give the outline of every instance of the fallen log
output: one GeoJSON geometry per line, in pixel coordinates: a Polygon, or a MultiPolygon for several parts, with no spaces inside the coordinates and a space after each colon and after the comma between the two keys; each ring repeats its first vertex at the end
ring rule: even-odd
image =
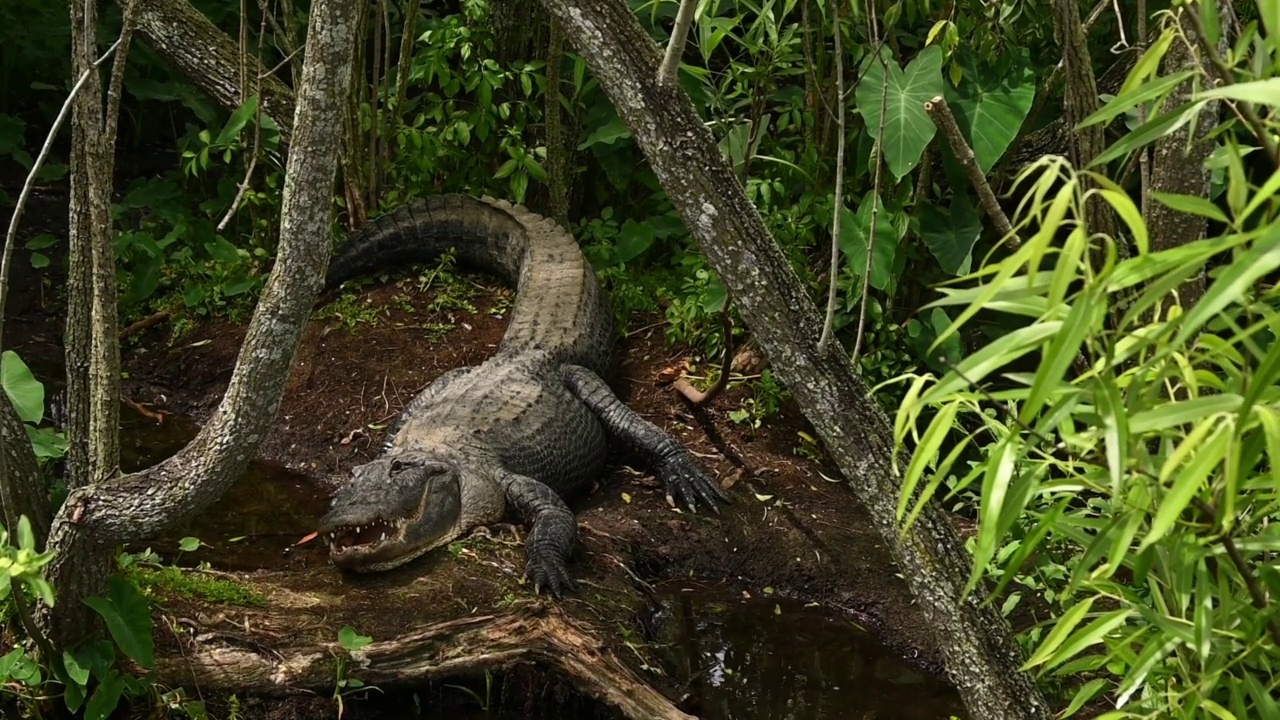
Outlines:
{"type": "MultiPolygon", "coordinates": [[[[345,674],[381,688],[408,685],[496,670],[504,670],[520,664],[538,664],[560,674],[584,695],[615,708],[627,718],[685,720],[692,718],[621,662],[591,629],[540,603],[509,614],[478,616],[425,624],[393,639],[375,642],[350,653],[335,642],[263,650],[255,646],[230,646],[193,643],[178,656],[158,658],[153,675],[159,682],[175,686],[190,684],[206,691],[279,696],[333,690],[339,657],[346,654],[351,658],[345,674]]],[[[220,632],[213,637],[222,642],[228,634],[220,632]]]]}

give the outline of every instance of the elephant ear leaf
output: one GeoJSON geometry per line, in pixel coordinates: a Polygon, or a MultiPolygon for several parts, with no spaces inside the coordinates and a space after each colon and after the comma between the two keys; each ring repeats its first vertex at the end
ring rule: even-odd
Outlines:
{"type": "Polygon", "coordinates": [[[25,423],[38,424],[43,419],[44,401],[44,385],[36,380],[29,368],[14,351],[4,351],[0,356],[0,384],[20,419],[25,423]]]}
{"type": "Polygon", "coordinates": [[[88,598],[83,601],[101,615],[112,638],[123,652],[145,669],[152,668],[154,657],[154,647],[150,609],[146,600],[132,583],[119,576],[112,576],[109,581],[109,598],[88,598]]]}
{"type": "Polygon", "coordinates": [[[983,173],[989,173],[1021,129],[1035,98],[1036,76],[1024,54],[1011,62],[1005,72],[1000,73],[989,67],[982,67],[976,70],[966,69],[957,88],[946,87],[945,95],[963,135],[970,143],[976,160],[983,173]]]}
{"type": "Polygon", "coordinates": [[[882,47],[879,56],[868,56],[862,78],[855,91],[856,104],[872,136],[879,141],[887,166],[897,179],[904,177],[919,163],[925,149],[936,133],[936,127],[924,109],[925,103],[944,92],[944,84],[941,72],[942,49],[935,45],[925,49],[910,62],[905,69],[900,68],[887,47],[882,47]],[[881,112],[883,92],[883,117],[881,112]]]}

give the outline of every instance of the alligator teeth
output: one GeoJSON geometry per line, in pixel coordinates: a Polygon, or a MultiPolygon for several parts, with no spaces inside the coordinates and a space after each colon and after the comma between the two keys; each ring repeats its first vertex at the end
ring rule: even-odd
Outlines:
{"type": "Polygon", "coordinates": [[[385,541],[387,538],[387,533],[383,531],[380,538],[380,542],[385,541]]]}

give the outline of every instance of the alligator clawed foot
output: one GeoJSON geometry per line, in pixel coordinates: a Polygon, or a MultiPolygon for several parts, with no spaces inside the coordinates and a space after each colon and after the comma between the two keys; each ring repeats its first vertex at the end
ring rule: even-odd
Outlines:
{"type": "Polygon", "coordinates": [[[551,556],[529,558],[526,564],[525,579],[533,584],[534,594],[540,594],[544,590],[557,600],[562,598],[565,592],[573,589],[574,583],[564,561],[557,557],[551,556]]]}
{"type": "Polygon", "coordinates": [[[656,473],[663,482],[666,490],[666,499],[669,505],[676,507],[677,499],[692,512],[696,512],[698,503],[719,515],[719,502],[731,503],[730,498],[722,492],[716,483],[691,454],[682,448],[659,462],[655,468],[656,473]]]}

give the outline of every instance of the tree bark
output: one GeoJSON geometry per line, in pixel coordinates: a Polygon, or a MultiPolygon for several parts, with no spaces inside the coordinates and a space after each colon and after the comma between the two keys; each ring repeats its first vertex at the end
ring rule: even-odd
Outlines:
{"type": "MultiPolygon", "coordinates": [[[[521,612],[507,615],[467,617],[423,626],[392,640],[375,642],[350,654],[346,674],[374,686],[417,685],[435,680],[535,663],[548,666],[570,680],[580,692],[618,709],[625,717],[640,720],[692,720],[619,660],[592,631],[569,619],[552,613],[521,612]]],[[[336,643],[278,649],[271,655],[240,647],[191,647],[179,657],[158,659],[154,677],[164,684],[197,686],[207,691],[276,696],[311,691],[332,691],[336,673],[335,658],[348,653],[336,643]]]]}
{"type": "Polygon", "coordinates": [[[113,547],[121,542],[149,537],[210,505],[243,473],[273,423],[301,332],[321,285],[330,253],[330,201],[337,160],[332,148],[336,145],[341,114],[350,87],[352,35],[355,5],[344,0],[316,0],[311,7],[307,50],[293,125],[295,129],[283,193],[279,250],[273,271],[260,297],[226,393],[208,423],[185,448],[166,461],[136,474],[73,490],[53,523],[48,546],[58,552],[48,571],[59,601],[55,610],[45,608],[41,618],[55,643],[66,644],[85,633],[93,620],[81,601],[100,592],[113,547]]]}
{"type": "MultiPolygon", "coordinates": [[[[1221,103],[1216,100],[1205,104],[1200,122],[1188,123],[1155,143],[1152,148],[1151,192],[1174,193],[1209,198],[1211,174],[1205,165],[1215,146],[1209,136],[1216,127],[1221,103]]],[[[1207,220],[1202,216],[1179,212],[1155,200],[1146,209],[1146,221],[1153,252],[1171,249],[1203,238],[1207,230],[1207,220]]],[[[1200,61],[1187,42],[1175,39],[1162,61],[1161,69],[1164,76],[1200,68],[1200,61]]],[[[1179,287],[1179,304],[1187,309],[1201,298],[1205,289],[1204,273],[1198,273],[1179,287]]],[[[1191,82],[1184,82],[1174,89],[1164,103],[1165,108],[1175,108],[1191,100],[1195,88],[1191,82]]],[[[1220,53],[1225,54],[1228,44],[1225,29],[1230,26],[1229,20],[1233,15],[1229,0],[1219,0],[1220,27],[1224,28],[1220,42],[1220,53]]],[[[1183,8],[1177,17],[1182,33],[1192,43],[1197,43],[1197,28],[1185,15],[1189,12],[1198,12],[1199,8],[1183,8]]],[[[1206,75],[1212,78],[1214,70],[1210,67],[1206,75]]]]}
{"type": "Polygon", "coordinates": [[[36,540],[36,547],[43,547],[48,534],[51,514],[47,491],[39,471],[38,464],[24,426],[5,393],[0,392],[0,503],[3,507],[0,517],[11,531],[17,527],[17,519],[24,514],[28,517],[36,540]]]}
{"type": "Polygon", "coordinates": [[[665,86],[657,80],[661,53],[620,0],[543,0],[608,94],[688,228],[732,294],[741,313],[857,495],[867,507],[937,636],[950,677],[962,693],[971,716],[999,720],[1047,720],[1053,715],[1030,677],[1018,669],[1024,658],[1007,625],[994,607],[984,606],[977,592],[960,601],[972,562],[940,504],[932,503],[904,536],[894,516],[900,488],[893,469],[894,444],[890,425],[840,347],[818,353],[819,319],[816,308],[690,102],[680,85],[665,86]]]}
{"type": "MultiPolygon", "coordinates": [[[[238,43],[224,33],[187,0],[135,0],[141,4],[138,10],[138,29],[148,44],[168,63],[202,91],[223,106],[233,109],[241,105],[241,89],[239,79],[241,55],[238,43]]],[[[282,143],[289,144],[294,118],[294,94],[288,86],[261,66],[253,56],[244,57],[250,72],[262,76],[260,106],[280,127],[282,143]]],[[[285,17],[281,22],[292,23],[292,17],[285,17]]]]}
{"type": "MultiPolygon", "coordinates": [[[[1099,108],[1098,88],[1077,0],[1053,0],[1054,34],[1063,54],[1064,92],[1064,115],[1067,128],[1076,128],[1080,122],[1099,108]]],[[[1074,167],[1082,169],[1105,149],[1106,142],[1104,125],[1096,124],[1086,128],[1072,131],[1073,140],[1069,145],[1069,157],[1074,167]]],[[[1119,227],[1108,204],[1095,195],[1087,201],[1086,210],[1090,232],[1101,233],[1118,240],[1119,227]]],[[[1083,178],[1087,188],[1095,184],[1087,178],[1083,178]]]]}

